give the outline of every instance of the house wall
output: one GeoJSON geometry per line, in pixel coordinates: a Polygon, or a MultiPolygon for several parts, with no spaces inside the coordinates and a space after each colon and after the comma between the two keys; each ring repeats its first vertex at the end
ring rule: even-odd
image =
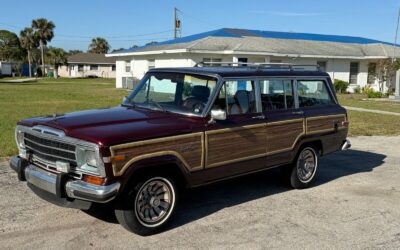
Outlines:
{"type": "Polygon", "coordinates": [[[82,77],[95,76],[105,78],[115,78],[116,76],[116,71],[112,71],[112,66],[110,65],[98,65],[98,69],[96,70],[91,70],[90,65],[83,65],[83,71],[79,71],[78,69],[78,65],[74,64],[69,64],[71,65],[64,65],[58,68],[58,72],[59,76],[64,77],[82,77]]]}
{"type": "MultiPolygon", "coordinates": [[[[149,60],[154,60],[154,64],[156,68],[163,67],[192,67],[198,62],[203,61],[203,58],[216,58],[220,59],[224,62],[237,62],[240,57],[248,58],[248,63],[279,62],[284,63],[316,65],[318,61],[323,61],[327,62],[326,71],[330,76],[332,80],[337,79],[349,82],[350,76],[350,62],[359,62],[359,71],[357,79],[357,85],[351,86],[350,91],[356,86],[364,87],[367,83],[368,79],[368,64],[374,60],[329,59],[327,58],[297,58],[281,57],[265,56],[243,55],[204,54],[187,53],[183,54],[174,54],[152,55],[128,57],[122,60],[116,62],[116,87],[119,88],[123,87],[122,80],[123,77],[134,78],[141,79],[149,69],[149,60]],[[131,65],[130,72],[125,72],[125,68],[127,63],[131,65]]],[[[378,90],[379,88],[378,83],[371,85],[374,89],[378,90]]]]}
{"type": "Polygon", "coordinates": [[[11,76],[12,74],[12,64],[10,63],[4,62],[0,62],[0,75],[2,75],[11,76]]]}

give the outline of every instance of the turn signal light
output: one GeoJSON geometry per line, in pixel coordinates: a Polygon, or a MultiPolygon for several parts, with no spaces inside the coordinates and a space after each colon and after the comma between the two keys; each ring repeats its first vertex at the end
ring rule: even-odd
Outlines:
{"type": "Polygon", "coordinates": [[[117,155],[112,157],[111,158],[111,162],[120,161],[126,160],[125,159],[125,155],[117,155]]]}
{"type": "Polygon", "coordinates": [[[104,178],[94,176],[86,175],[85,175],[83,179],[86,182],[91,184],[100,185],[104,184],[106,179],[104,178]]]}
{"type": "Polygon", "coordinates": [[[348,127],[349,126],[349,122],[347,121],[342,121],[342,126],[348,127]]]}

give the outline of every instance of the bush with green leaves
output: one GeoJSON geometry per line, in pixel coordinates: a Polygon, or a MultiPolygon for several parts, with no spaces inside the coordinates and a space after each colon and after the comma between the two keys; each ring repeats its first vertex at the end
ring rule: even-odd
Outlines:
{"type": "Polygon", "coordinates": [[[353,90],[354,94],[360,94],[361,93],[361,89],[360,86],[356,86],[353,90]]]}
{"type": "Polygon", "coordinates": [[[376,91],[372,88],[369,86],[365,86],[362,90],[363,93],[367,95],[368,98],[380,98],[384,97],[384,94],[378,91],[376,91]]]}
{"type": "Polygon", "coordinates": [[[349,85],[349,83],[345,81],[337,79],[335,79],[333,84],[336,92],[341,93],[346,93],[346,91],[349,85]]]}

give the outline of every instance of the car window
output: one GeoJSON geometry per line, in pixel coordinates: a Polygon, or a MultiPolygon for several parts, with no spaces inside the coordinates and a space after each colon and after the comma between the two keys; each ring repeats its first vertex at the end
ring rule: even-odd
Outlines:
{"type": "Polygon", "coordinates": [[[228,115],[235,115],[252,113],[256,113],[256,103],[255,94],[254,81],[246,80],[233,80],[231,81],[226,81],[222,87],[218,95],[213,107],[215,109],[224,109],[228,115]]]}
{"type": "Polygon", "coordinates": [[[278,110],[294,108],[295,107],[293,87],[293,80],[277,79],[270,79],[266,80],[261,80],[259,84],[260,88],[261,97],[262,105],[262,110],[265,111],[278,110]]]}
{"type": "Polygon", "coordinates": [[[297,80],[298,85],[299,107],[303,107],[318,106],[334,104],[332,97],[326,85],[326,82],[321,80],[297,80]]]}

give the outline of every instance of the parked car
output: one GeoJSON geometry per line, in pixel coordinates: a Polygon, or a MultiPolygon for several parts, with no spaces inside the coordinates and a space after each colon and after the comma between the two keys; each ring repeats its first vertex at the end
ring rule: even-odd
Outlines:
{"type": "Polygon", "coordinates": [[[27,181],[28,186],[39,196],[48,201],[61,206],[88,210],[93,203],[108,203],[115,208],[116,217],[121,225],[129,231],[142,235],[149,235],[161,231],[170,220],[176,209],[179,189],[199,186],[233,177],[282,166],[292,188],[307,188],[315,177],[321,156],[350,147],[350,142],[346,139],[348,131],[348,121],[346,110],[339,105],[330,77],[326,73],[299,66],[297,65],[258,65],[151,69],[127,98],[117,107],[27,119],[18,122],[15,135],[20,155],[11,158],[10,166],[18,173],[19,181],[27,181]]]}

